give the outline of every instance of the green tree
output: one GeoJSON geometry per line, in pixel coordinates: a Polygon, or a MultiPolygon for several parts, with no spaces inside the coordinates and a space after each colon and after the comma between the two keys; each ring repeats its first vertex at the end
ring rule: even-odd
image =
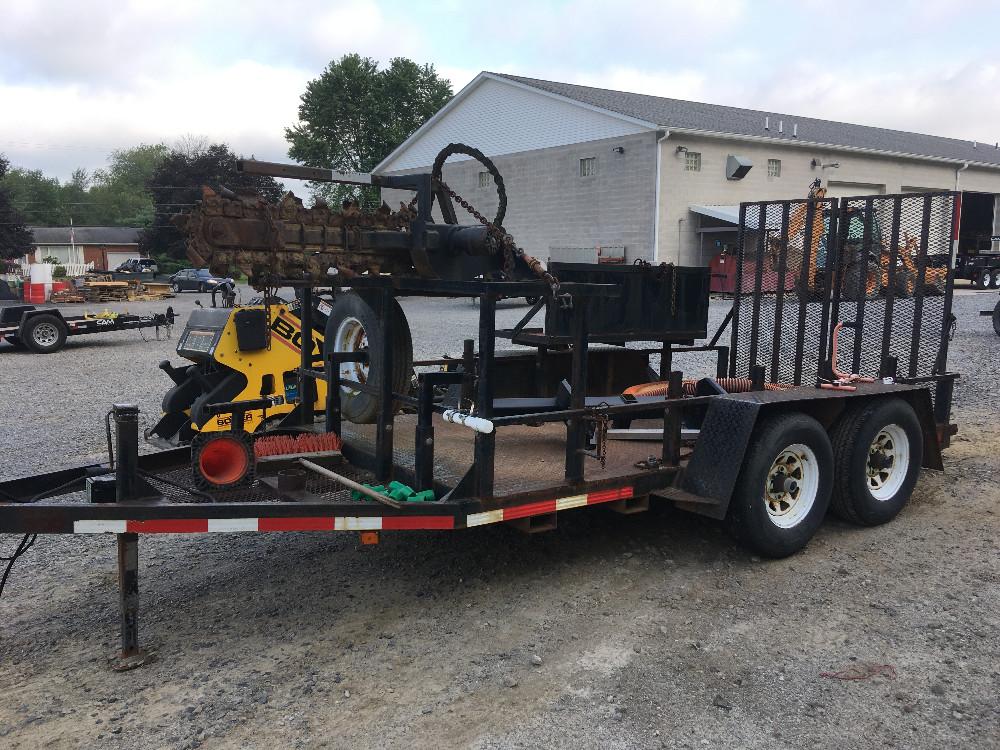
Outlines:
{"type": "Polygon", "coordinates": [[[116,150],[110,154],[108,168],[94,172],[89,198],[92,203],[92,223],[100,225],[145,227],[152,223],[154,215],[154,198],[147,189],[147,184],[169,153],[169,148],[164,144],[143,144],[132,148],[116,150]]]}
{"type": "Polygon", "coordinates": [[[33,239],[32,233],[25,224],[23,216],[14,208],[9,191],[4,186],[5,180],[9,167],[9,161],[0,153],[0,259],[11,259],[21,257],[31,250],[33,239]]]}
{"type": "Polygon", "coordinates": [[[40,170],[30,170],[14,167],[8,169],[0,183],[8,192],[14,208],[20,212],[27,224],[41,226],[54,226],[68,224],[69,216],[64,210],[61,198],[61,186],[58,179],[46,177],[40,170]]]}
{"type": "MultiPolygon", "coordinates": [[[[380,71],[376,60],[356,54],[349,54],[329,64],[320,77],[308,83],[298,110],[299,123],[285,130],[290,157],[308,166],[329,168],[345,172],[369,172],[395,148],[450,100],[452,93],[450,81],[439,77],[431,64],[419,65],[406,58],[393,58],[386,69],[380,71]]],[[[357,190],[349,186],[314,183],[309,187],[332,203],[357,194],[357,190]]]]}
{"type": "Polygon", "coordinates": [[[147,190],[153,195],[154,207],[153,222],[140,234],[140,249],[158,257],[182,259],[186,256],[185,239],[171,221],[173,216],[194,206],[202,197],[202,187],[207,186],[217,190],[222,187],[235,191],[253,191],[270,201],[278,201],[283,193],[283,186],[272,178],[236,172],[236,156],[226,144],[195,145],[187,143],[167,153],[145,185],[147,190]]]}
{"type": "Polygon", "coordinates": [[[58,195],[60,215],[65,215],[73,219],[74,224],[81,225],[89,225],[96,224],[93,220],[93,205],[90,197],[91,183],[91,175],[84,168],[76,168],[72,174],[70,180],[60,186],[58,195]]]}

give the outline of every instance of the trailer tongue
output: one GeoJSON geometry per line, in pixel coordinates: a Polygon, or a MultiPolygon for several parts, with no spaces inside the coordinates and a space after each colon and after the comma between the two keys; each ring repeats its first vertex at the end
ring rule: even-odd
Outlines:
{"type": "MultiPolygon", "coordinates": [[[[230,414],[228,428],[192,438],[192,445],[139,457],[135,407],[119,404],[112,410],[109,463],[0,483],[0,531],[23,533],[114,533],[118,537],[122,592],[122,666],[141,661],[137,627],[137,550],[139,533],[355,531],[369,544],[383,531],[445,531],[506,522],[530,533],[554,528],[561,513],[594,505],[625,513],[643,512],[655,498],[722,521],[752,549],[775,558],[799,551],[819,528],[828,508],[861,526],[887,522],[905,506],[922,467],[941,468],[941,447],[947,443],[953,374],[946,367],[952,276],[929,272],[931,256],[950,242],[954,193],[864,198],[865,204],[819,198],[742,206],[739,267],[756,268],[751,277],[739,277],[731,314],[707,344],[708,270],[661,265],[539,268],[527,254],[498,239],[498,222],[475,226],[476,243],[456,243],[463,228],[435,228],[428,220],[432,196],[453,195],[435,175],[410,175],[417,213],[349,223],[347,217],[303,224],[301,208],[259,206],[206,232],[200,219],[192,243],[198,255],[247,267],[262,288],[291,283],[301,291],[301,340],[295,390],[202,400],[201,415],[230,414]],[[419,361],[412,388],[390,376],[410,355],[406,318],[395,314],[396,299],[410,296],[475,298],[479,303],[478,337],[466,341],[461,358],[419,361]],[[273,405],[278,397],[294,405],[277,432],[248,432],[244,414],[273,405]],[[913,293],[893,283],[901,231],[917,237],[913,293]],[[512,329],[497,329],[497,300],[530,296],[540,299],[512,329]],[[713,376],[686,379],[674,364],[694,351],[715,357],[713,376]],[[331,305],[317,364],[312,339],[318,289],[327,286],[331,305]],[[273,239],[241,256],[229,233],[258,232],[259,214],[273,239]],[[826,254],[822,269],[814,266],[816,226],[821,226],[826,254]],[[873,291],[864,281],[873,273],[890,278],[883,291],[873,291]],[[530,349],[497,353],[499,337],[530,349]],[[324,228],[314,248],[314,225],[342,230],[336,243],[324,228]],[[872,228],[875,220],[892,235],[885,246],[872,228]],[[763,278],[766,252],[779,280],[763,278]],[[486,255],[466,254],[460,247],[485,249],[486,255]],[[544,307],[544,326],[530,325],[544,307]]],[[[264,356],[275,329],[265,307],[248,307],[246,342],[225,353],[234,357],[264,356]]],[[[217,218],[233,212],[220,203],[217,218]]]]}

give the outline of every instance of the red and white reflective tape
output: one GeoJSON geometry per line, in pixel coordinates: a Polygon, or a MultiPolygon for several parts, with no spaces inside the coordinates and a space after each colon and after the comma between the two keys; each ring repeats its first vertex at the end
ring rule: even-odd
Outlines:
{"type": "Polygon", "coordinates": [[[466,526],[470,527],[494,523],[532,516],[546,514],[558,511],[630,498],[633,496],[633,487],[622,487],[538,502],[471,514],[466,517],[466,526]]]}
{"type": "MultiPolygon", "coordinates": [[[[309,517],[230,518],[195,518],[142,520],[108,519],[78,520],[73,523],[73,533],[173,533],[305,531],[436,530],[450,530],[455,528],[455,518],[451,516],[415,516],[309,517]]],[[[472,527],[614,501],[633,497],[633,487],[622,487],[466,515],[466,526],[472,527]]]]}
{"type": "Polygon", "coordinates": [[[219,532],[319,531],[419,530],[445,530],[454,528],[454,517],[450,516],[323,517],[224,518],[129,520],[74,520],[74,533],[196,533],[219,532]]]}

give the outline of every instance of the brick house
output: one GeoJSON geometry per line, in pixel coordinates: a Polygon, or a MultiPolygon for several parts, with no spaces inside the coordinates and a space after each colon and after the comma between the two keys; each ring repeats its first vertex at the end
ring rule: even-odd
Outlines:
{"type": "Polygon", "coordinates": [[[125,227],[67,226],[63,227],[30,227],[34,237],[35,252],[27,254],[25,261],[29,263],[41,262],[46,257],[56,257],[62,265],[86,265],[92,263],[95,270],[113,270],[128,258],[143,257],[138,251],[139,228],[125,227]]]}

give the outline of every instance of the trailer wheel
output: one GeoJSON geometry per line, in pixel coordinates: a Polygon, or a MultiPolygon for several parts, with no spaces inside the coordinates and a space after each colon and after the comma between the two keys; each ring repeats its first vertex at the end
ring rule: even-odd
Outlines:
{"type": "MultiPolygon", "coordinates": [[[[373,360],[382,346],[383,326],[371,304],[357,293],[349,292],[336,295],[325,329],[324,344],[337,352],[368,350],[373,360]]],[[[392,343],[392,390],[402,394],[408,391],[413,367],[412,341],[409,327],[403,310],[394,298],[391,308],[393,317],[390,325],[394,333],[392,343]]],[[[378,415],[378,397],[342,385],[341,392],[343,418],[358,424],[373,423],[378,415]]],[[[371,370],[368,363],[347,362],[340,365],[340,377],[378,387],[382,374],[371,370]]]]}
{"type": "Polygon", "coordinates": [[[993,278],[992,287],[996,289],[1000,288],[1000,267],[996,267],[992,269],[993,278]]]}
{"type": "Polygon", "coordinates": [[[992,320],[993,328],[997,336],[1000,336],[1000,302],[998,302],[994,308],[992,315],[992,320]]]}
{"type": "Polygon", "coordinates": [[[982,269],[978,275],[975,281],[976,286],[980,289],[986,289],[990,288],[992,281],[992,275],[990,269],[982,269]]]}
{"type": "Polygon", "coordinates": [[[47,354],[56,352],[63,347],[67,336],[67,330],[65,325],[59,317],[49,314],[42,314],[31,317],[24,325],[22,340],[25,346],[37,353],[47,354]]]}
{"type": "Polygon", "coordinates": [[[727,518],[729,529],[737,538],[762,555],[775,558],[786,557],[803,548],[819,528],[828,509],[833,479],[833,455],[829,439],[823,427],[813,418],[799,412],[766,419],[756,427],[736,485],[727,518]]]}
{"type": "Polygon", "coordinates": [[[848,412],[839,421],[831,433],[837,478],[831,501],[832,511],[841,519],[867,526],[879,525],[893,519],[908,501],[918,477],[922,460],[923,441],[919,422],[913,408],[900,398],[877,400],[848,412]]]}

